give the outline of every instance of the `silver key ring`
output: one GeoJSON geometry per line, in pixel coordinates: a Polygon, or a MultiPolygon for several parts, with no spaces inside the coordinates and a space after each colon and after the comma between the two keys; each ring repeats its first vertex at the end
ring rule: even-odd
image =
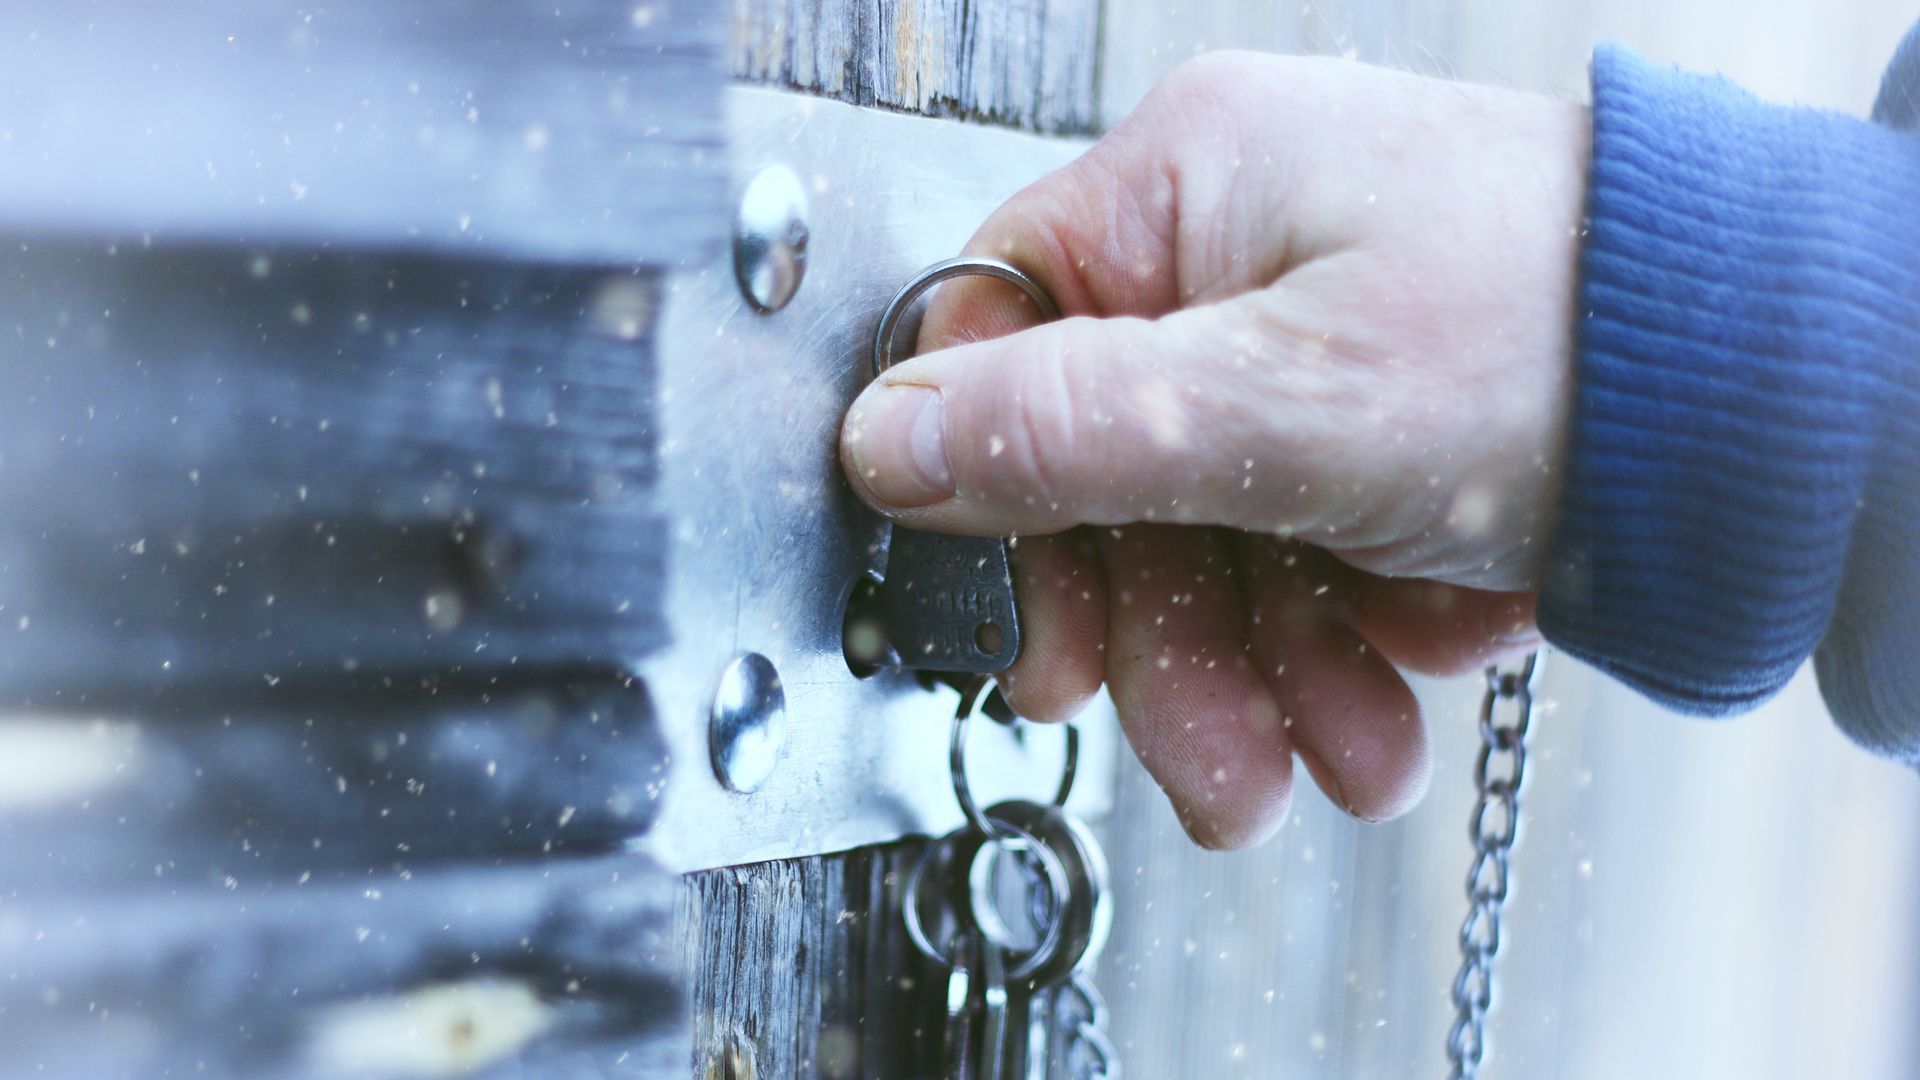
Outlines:
{"type": "MultiPolygon", "coordinates": [[[[920,911],[919,896],[924,879],[935,857],[946,845],[946,837],[928,844],[918,857],[904,883],[901,899],[903,918],[910,941],[921,954],[930,960],[950,968],[954,966],[958,957],[958,950],[951,956],[934,946],[925,929],[920,911]]],[[[951,944],[966,936],[962,932],[955,934],[951,944]]]]}
{"type": "Polygon", "coordinates": [[[1051,901],[1052,917],[1046,923],[1039,941],[1006,973],[1009,983],[1027,980],[1052,960],[1064,941],[1068,904],[1072,901],[1071,884],[1059,855],[1032,833],[1003,819],[994,818],[1006,832],[999,837],[992,837],[976,849],[968,867],[968,905],[972,924],[989,944],[1012,955],[1019,946],[995,907],[993,898],[995,849],[1010,851],[1017,857],[1030,854],[1040,863],[1051,901]]]}
{"type": "Polygon", "coordinates": [[[1018,287],[1038,309],[1043,321],[1050,321],[1058,317],[1057,305],[1038,282],[1011,264],[993,258],[974,256],[961,256],[932,264],[919,272],[902,287],[885,309],[876,332],[873,347],[874,376],[877,377],[894,363],[893,339],[906,312],[917,299],[943,281],[963,276],[989,276],[1008,282],[1018,287]]]}
{"type": "MultiPolygon", "coordinates": [[[[1063,939],[1066,907],[1072,898],[1066,869],[1059,856],[1029,831],[1010,822],[995,819],[999,831],[986,833],[987,840],[975,853],[997,845],[1016,854],[1032,853],[1038,862],[1056,913],[1035,947],[1007,971],[1008,982],[1023,981],[1052,959],[1063,939]]],[[[903,886],[901,901],[904,922],[911,942],[924,957],[951,968],[957,958],[934,945],[922,921],[919,898],[934,859],[961,835],[956,831],[929,844],[917,858],[903,886]]],[[[971,864],[969,868],[969,906],[973,903],[971,864]]]]}
{"type": "MultiPolygon", "coordinates": [[[[1002,834],[995,832],[994,821],[981,810],[971,790],[965,763],[965,748],[975,704],[988,682],[988,676],[982,675],[971,681],[963,690],[950,735],[949,760],[950,776],[955,796],[968,822],[983,836],[998,839],[1002,834]]],[[[1066,729],[1066,753],[1061,780],[1056,790],[1052,805],[1063,808],[1070,797],[1076,779],[1080,746],[1077,726],[1069,722],[1064,725],[1066,729]]]]}

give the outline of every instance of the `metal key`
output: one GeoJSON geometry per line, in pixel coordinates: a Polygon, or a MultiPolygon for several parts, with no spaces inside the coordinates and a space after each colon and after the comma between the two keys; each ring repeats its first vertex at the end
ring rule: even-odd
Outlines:
{"type": "Polygon", "coordinates": [[[1018,1080],[1047,1080],[1053,1055],[1052,1046],[1053,1019],[1052,1014],[1052,995],[1048,993],[1029,994],[1026,1003],[1027,1014],[1024,1052],[1025,1058],[1024,1072],[1019,1075],[1018,1080]]]}
{"type": "Polygon", "coordinates": [[[972,977],[974,939],[963,932],[955,939],[948,983],[945,1053],[950,1080],[970,1080],[974,1072],[973,1040],[974,999],[975,981],[972,977]]]}
{"type": "Polygon", "coordinates": [[[1104,1009],[1090,981],[1090,968],[1107,939],[1112,917],[1106,860],[1086,825],[1065,810],[1077,771],[1078,741],[1071,726],[1061,782],[1051,803],[1012,799],[982,810],[971,794],[964,754],[969,720],[987,680],[983,676],[969,682],[956,711],[949,747],[950,777],[965,823],[926,847],[905,879],[900,902],[909,939],[925,957],[949,969],[947,1059],[952,1077],[983,1076],[1011,1080],[1043,1080],[1061,1074],[1080,1080],[1115,1080],[1119,1064],[1105,1035],[1104,1009]]]}
{"type": "Polygon", "coordinates": [[[1018,963],[1009,976],[1009,1037],[1005,1065],[1008,1075],[1030,1080],[1047,1077],[1054,1056],[1052,1005],[1057,988],[1090,965],[1103,947],[1112,921],[1105,857],[1085,825],[1057,806],[1014,799],[990,808],[985,815],[997,838],[962,842],[954,861],[968,865],[967,900],[960,908],[986,942],[1003,944],[1018,963]],[[1005,865],[1009,852],[1026,880],[1016,898],[1031,901],[1021,914],[1028,927],[1017,931],[1001,913],[1005,894],[996,868],[1005,865]],[[1048,861],[1057,861],[1063,874],[1064,889],[1051,883],[1048,861]]]}
{"type": "MultiPolygon", "coordinates": [[[[1009,825],[1038,839],[1058,858],[1066,876],[1067,905],[1050,915],[1061,922],[1060,946],[1026,977],[1037,985],[1049,987],[1065,982],[1073,973],[1092,964],[1103,949],[1110,932],[1112,920],[1109,873],[1103,852],[1087,825],[1057,805],[1017,799],[997,803],[986,811],[987,820],[998,825],[1009,825]]],[[[960,855],[977,861],[980,856],[962,849],[960,855]]],[[[999,927],[983,926],[982,932],[990,934],[999,927]]]]}
{"type": "MultiPolygon", "coordinates": [[[[865,599],[893,658],[906,667],[922,671],[989,673],[1008,669],[1019,653],[1021,636],[1005,539],[933,534],[896,526],[891,533],[885,578],[865,599]]],[[[913,277],[887,305],[875,334],[872,361],[876,378],[895,362],[894,338],[912,303],[941,282],[960,276],[985,275],[1013,283],[1032,301],[1044,319],[1056,318],[1057,308],[1039,284],[1013,266],[992,258],[963,257],[936,263],[913,277]]]]}
{"type": "MultiPolygon", "coordinates": [[[[944,1046],[949,1077],[1001,1076],[1019,1041],[1009,1027],[1009,975],[1021,975],[1043,957],[1029,953],[1010,961],[1007,948],[988,939],[975,922],[966,896],[968,864],[956,861],[952,854],[974,837],[970,823],[935,841],[922,853],[905,881],[901,906],[909,939],[921,953],[948,968],[947,1031],[944,1046]]],[[[1064,897],[1065,871],[1050,851],[1036,858],[1048,889],[1064,897]]],[[[1042,942],[1049,951],[1057,945],[1058,932],[1049,932],[1042,942]]],[[[1038,850],[1040,842],[1028,837],[1014,841],[1038,850]]]]}
{"type": "MultiPolygon", "coordinates": [[[[965,890],[955,909],[974,926],[979,937],[993,948],[1004,949],[1015,965],[1003,989],[997,1044],[991,1066],[983,1045],[982,1074],[1028,1080],[1035,1060],[1046,1060],[1047,1030],[1036,1028],[1034,971],[1060,950],[1063,929],[1054,914],[1071,905],[1065,891],[1055,892],[1048,874],[1040,868],[1039,840],[1028,834],[1013,835],[1009,830],[999,838],[983,841],[966,861],[965,890]],[[1015,909],[1015,919],[1005,918],[999,909],[1005,904],[1015,909]],[[1012,884],[1002,870],[1009,865],[1015,868],[1012,884]],[[1029,911],[1040,916],[1029,920],[1029,911]]],[[[1064,873],[1054,880],[1064,882],[1064,873]]]]}
{"type": "Polygon", "coordinates": [[[941,672],[995,672],[1010,667],[1020,648],[1020,631],[1005,541],[989,537],[951,536],[895,527],[889,548],[886,576],[874,595],[875,613],[887,641],[904,665],[917,670],[941,672]]]}
{"type": "Polygon", "coordinates": [[[1008,1075],[1005,1069],[1009,1048],[1009,988],[1006,981],[1006,957],[998,945],[980,935],[976,952],[980,962],[981,1014],[978,1062],[974,1075],[989,1080],[1001,1080],[1008,1075]]]}

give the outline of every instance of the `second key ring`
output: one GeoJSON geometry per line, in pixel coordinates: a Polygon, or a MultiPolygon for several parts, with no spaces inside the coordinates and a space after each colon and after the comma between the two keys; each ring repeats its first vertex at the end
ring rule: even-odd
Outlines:
{"type": "MultiPolygon", "coordinates": [[[[965,763],[965,748],[976,701],[989,683],[988,676],[978,676],[961,689],[961,697],[950,731],[949,754],[949,770],[955,796],[966,819],[981,836],[998,837],[1000,833],[990,816],[981,809],[972,792],[965,763]]],[[[1054,794],[1051,806],[1063,808],[1071,796],[1078,769],[1080,744],[1078,727],[1069,721],[1065,726],[1065,756],[1061,778],[1054,794]]]]}
{"type": "Polygon", "coordinates": [[[916,300],[941,282],[964,276],[988,276],[1014,284],[1036,306],[1044,322],[1058,318],[1057,304],[1037,281],[1019,269],[1001,260],[980,256],[961,256],[932,264],[919,272],[904,285],[886,307],[876,331],[872,355],[875,378],[894,363],[893,339],[904,316],[916,300]]]}

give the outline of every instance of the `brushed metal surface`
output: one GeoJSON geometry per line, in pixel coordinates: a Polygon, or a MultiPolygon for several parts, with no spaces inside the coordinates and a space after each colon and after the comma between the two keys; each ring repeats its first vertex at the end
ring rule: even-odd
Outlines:
{"type": "MultiPolygon", "coordinates": [[[[743,87],[727,91],[726,108],[734,176],[747,179],[769,164],[785,163],[802,178],[811,203],[807,282],[785,309],[759,314],[743,300],[727,259],[682,269],[670,280],[663,318],[659,507],[673,521],[667,586],[672,645],[639,662],[672,752],[662,818],[644,843],[669,868],[686,870],[824,853],[954,828],[962,820],[947,780],[945,743],[957,694],[923,690],[905,672],[855,678],[840,647],[843,607],[857,577],[881,565],[887,529],[846,487],[836,460],[841,415],[870,376],[870,343],[883,308],[901,284],[922,267],[956,253],[990,210],[1020,187],[1072,159],[1086,144],[871,110],[794,94],[743,87]],[[707,717],[722,670],[744,650],[763,654],[779,667],[790,727],[781,764],[753,794],[728,792],[708,766],[707,717]]],[[[969,767],[983,801],[1050,795],[1065,747],[1061,732],[1035,727],[1022,739],[996,724],[975,724],[969,767]]],[[[1103,813],[1110,804],[1118,733],[1104,700],[1083,716],[1082,774],[1071,807],[1085,817],[1103,813]]]]}

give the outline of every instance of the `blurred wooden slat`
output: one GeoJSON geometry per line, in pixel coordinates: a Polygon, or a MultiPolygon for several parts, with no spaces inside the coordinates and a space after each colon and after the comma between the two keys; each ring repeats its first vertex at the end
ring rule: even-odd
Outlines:
{"type": "Polygon", "coordinates": [[[291,245],[575,263],[584,266],[674,265],[703,257],[724,240],[727,206],[718,94],[724,76],[722,15],[703,4],[633,4],[592,0],[483,0],[453,5],[373,3],[303,6],[281,0],[212,0],[184,5],[98,0],[86,4],[12,3],[0,6],[0,139],[8,164],[0,173],[0,232],[75,235],[102,242],[291,245]]]}
{"type": "Polygon", "coordinates": [[[157,692],[249,694],[377,677],[457,679],[537,665],[617,667],[659,646],[667,635],[661,590],[666,524],[648,495],[656,479],[654,324],[662,287],[659,274],[283,248],[116,247],[68,242],[12,242],[0,254],[0,323],[9,327],[0,380],[0,616],[0,695],[47,709],[91,709],[157,692]]]}
{"type": "Polygon", "coordinates": [[[674,881],[643,857],[618,855],[399,872],[228,877],[152,884],[119,892],[8,897],[0,916],[0,1074],[82,1080],[111,1076],[273,1077],[312,1080],[340,1076],[655,1077],[679,1074],[688,1053],[683,992],[670,936],[674,881]]]}
{"type": "Polygon", "coordinates": [[[656,817],[669,758],[646,686],[615,673],[504,681],[485,689],[394,690],[343,682],[316,696],[263,689],[249,701],[226,697],[145,706],[119,718],[0,715],[0,897],[89,888],[107,892],[173,882],[272,879],[390,867],[408,869],[464,860],[612,851],[646,832],[656,817]]]}
{"type": "Polygon", "coordinates": [[[666,511],[650,498],[658,473],[656,320],[670,267],[723,252],[730,220],[720,120],[724,26],[709,11],[586,0],[312,6],[220,0],[177,6],[12,4],[0,11],[0,252],[0,702],[0,1067],[5,1076],[654,1076],[684,1073],[691,1047],[672,927],[675,881],[651,859],[623,851],[654,823],[669,758],[650,694],[630,666],[663,644],[666,511]]]}

